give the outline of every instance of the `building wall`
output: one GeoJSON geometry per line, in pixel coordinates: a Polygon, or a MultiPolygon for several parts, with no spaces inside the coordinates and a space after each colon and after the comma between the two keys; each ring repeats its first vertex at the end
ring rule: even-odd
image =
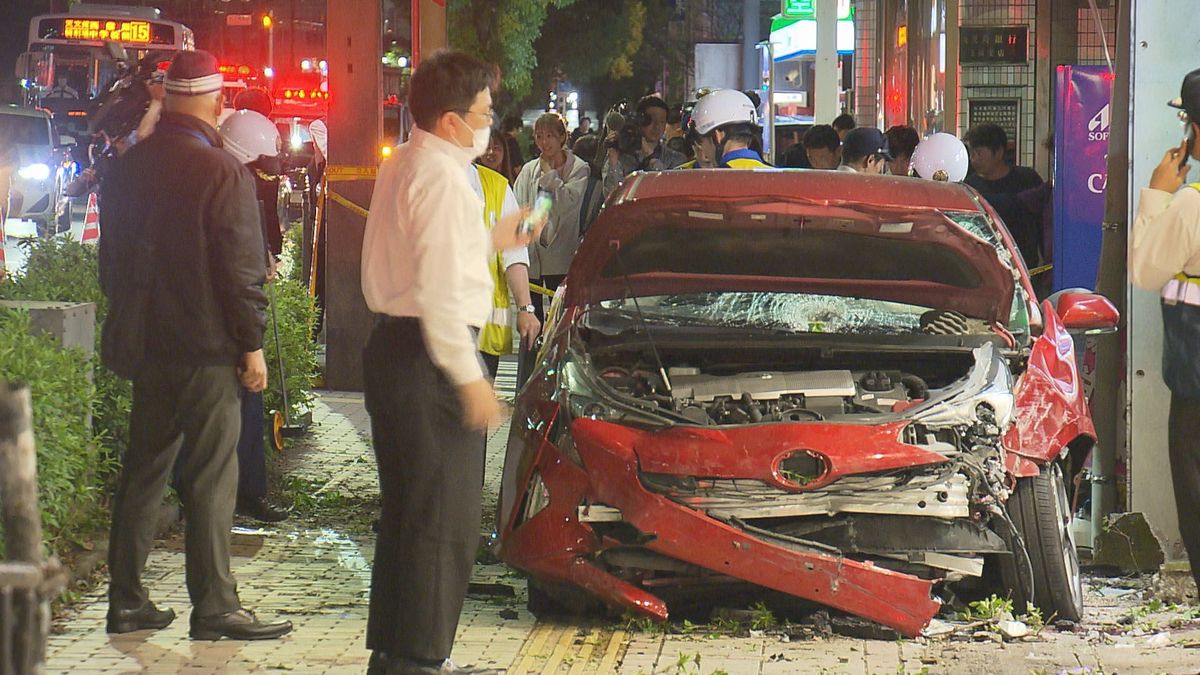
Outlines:
{"type": "Polygon", "coordinates": [[[1032,57],[1037,33],[1036,0],[960,0],[960,25],[985,26],[1002,26],[1025,25],[1029,31],[1030,59],[1026,64],[985,65],[961,64],[961,88],[958,127],[961,134],[968,129],[971,101],[979,99],[1018,99],[1020,103],[1019,135],[1016,160],[1020,165],[1032,165],[1035,145],[1040,139],[1035,138],[1035,123],[1039,96],[1053,96],[1053,91],[1038,92],[1036,86],[1036,62],[1032,57]]]}
{"type": "Polygon", "coordinates": [[[882,75],[879,71],[879,52],[882,48],[881,41],[879,15],[879,0],[855,0],[855,31],[854,84],[846,83],[846,87],[852,87],[854,91],[854,115],[858,124],[862,126],[881,126],[881,89],[879,85],[882,75]]]}

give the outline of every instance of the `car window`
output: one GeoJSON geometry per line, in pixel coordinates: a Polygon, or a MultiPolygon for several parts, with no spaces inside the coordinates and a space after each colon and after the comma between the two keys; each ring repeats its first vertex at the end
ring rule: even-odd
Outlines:
{"type": "MultiPolygon", "coordinates": [[[[865,298],[818,294],[772,292],[711,292],[638,297],[636,307],[632,299],[603,300],[599,305],[600,309],[624,312],[636,317],[639,312],[649,322],[661,325],[698,325],[720,327],[776,330],[799,333],[819,333],[865,335],[905,335],[922,333],[922,316],[929,322],[942,313],[937,308],[865,298]]],[[[957,334],[988,335],[992,332],[984,320],[967,319],[966,330],[957,334]]]]}
{"type": "Polygon", "coordinates": [[[49,125],[45,118],[19,115],[8,115],[0,114],[0,139],[16,144],[33,145],[50,145],[49,125]]]}
{"type": "Polygon", "coordinates": [[[1014,295],[1008,328],[1013,334],[1028,334],[1030,320],[1027,309],[1028,299],[1015,271],[1018,267],[1013,258],[1013,254],[1005,244],[1002,237],[990,219],[986,214],[975,212],[962,212],[948,211],[943,214],[964,229],[992,245],[1001,261],[1014,271],[1014,295]]]}

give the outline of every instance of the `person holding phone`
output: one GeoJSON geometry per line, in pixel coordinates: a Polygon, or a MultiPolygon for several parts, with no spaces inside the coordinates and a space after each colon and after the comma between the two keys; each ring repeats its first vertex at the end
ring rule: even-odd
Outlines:
{"type": "Polygon", "coordinates": [[[1200,130],[1200,68],[1185,75],[1179,97],[1168,104],[1181,110],[1180,116],[1186,127],[1186,139],[1177,147],[1169,148],[1152,174],[1149,186],[1141,190],[1137,214],[1131,230],[1129,268],[1132,284],[1148,290],[1160,290],[1164,333],[1163,374],[1171,395],[1168,426],[1168,448],[1181,537],[1191,563],[1192,575],[1200,586],[1200,521],[1195,517],[1200,510],[1200,183],[1186,184],[1190,159],[1200,159],[1195,139],[1200,130]]]}
{"type": "Polygon", "coordinates": [[[409,139],[381,163],[364,232],[361,268],[362,288],[367,307],[380,315],[364,350],[365,395],[379,474],[382,505],[371,583],[366,645],[373,652],[367,673],[441,674],[491,672],[454,666],[449,659],[479,540],[486,430],[500,421],[501,409],[478,356],[478,334],[492,311],[493,279],[487,263],[496,252],[526,245],[540,233],[537,224],[530,235],[517,235],[523,210],[499,219],[490,232],[483,226],[484,206],[467,179],[471,163],[487,151],[494,114],[491,97],[495,68],[459,51],[439,51],[423,59],[409,79],[411,110],[416,126],[409,139]]]}

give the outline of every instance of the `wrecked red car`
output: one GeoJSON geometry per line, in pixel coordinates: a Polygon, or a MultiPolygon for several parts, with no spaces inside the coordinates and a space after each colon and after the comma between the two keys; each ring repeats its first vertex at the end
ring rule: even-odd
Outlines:
{"type": "Polygon", "coordinates": [[[1067,496],[1068,451],[1086,454],[1095,436],[1076,365],[1072,333],[1113,330],[1119,317],[1109,301],[1087,292],[1065,293],[1038,306],[1016,246],[992,209],[969,187],[913,179],[828,172],[715,170],[640,174],[624,182],[588,233],[552,305],[533,374],[517,399],[504,469],[498,528],[500,557],[530,575],[531,603],[544,604],[583,592],[610,605],[666,621],[669,594],[744,583],[824,605],[916,636],[962,583],[1011,597],[1020,611],[1031,603],[1063,619],[1079,619],[1083,597],[1067,496]]]}

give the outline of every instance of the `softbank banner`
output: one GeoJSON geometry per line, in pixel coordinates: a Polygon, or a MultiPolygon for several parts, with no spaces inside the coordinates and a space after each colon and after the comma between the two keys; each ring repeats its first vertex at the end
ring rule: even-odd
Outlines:
{"type": "Polygon", "coordinates": [[[1112,75],[1106,66],[1059,66],[1057,70],[1054,189],[1054,249],[1053,288],[1095,287],[1100,254],[1105,203],[1104,193],[1107,180],[1107,153],[1110,130],[1112,75]]]}

